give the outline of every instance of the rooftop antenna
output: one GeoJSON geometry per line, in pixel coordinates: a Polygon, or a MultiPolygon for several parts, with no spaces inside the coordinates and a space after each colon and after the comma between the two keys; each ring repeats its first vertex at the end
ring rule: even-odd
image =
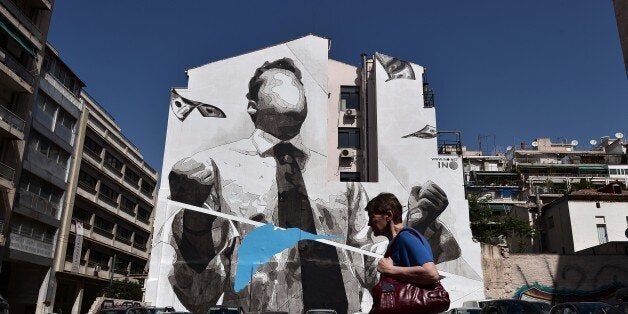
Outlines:
{"type": "Polygon", "coordinates": [[[592,139],[588,142],[593,146],[595,146],[597,143],[598,142],[594,139],[592,139]]]}
{"type": "Polygon", "coordinates": [[[580,143],[576,140],[572,140],[571,143],[572,146],[576,146],[580,143]]]}
{"type": "Polygon", "coordinates": [[[616,132],[618,133],[615,133],[615,137],[618,139],[622,139],[624,136],[624,134],[620,132],[616,132]]]}
{"type": "Polygon", "coordinates": [[[532,142],[531,145],[536,148],[537,146],[538,148],[538,143],[536,140],[532,142]]]}
{"type": "Polygon", "coordinates": [[[508,151],[511,151],[513,148],[513,146],[509,146],[505,149],[508,151]]]}

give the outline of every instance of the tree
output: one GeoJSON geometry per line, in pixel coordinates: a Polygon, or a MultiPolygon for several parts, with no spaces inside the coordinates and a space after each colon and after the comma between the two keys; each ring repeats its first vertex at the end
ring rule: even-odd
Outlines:
{"type": "Polygon", "coordinates": [[[111,282],[111,284],[103,289],[103,293],[105,297],[120,299],[140,301],[142,300],[142,284],[136,282],[132,282],[127,279],[123,281],[115,280],[111,282]]]}
{"type": "Polygon", "coordinates": [[[488,204],[486,199],[479,198],[477,194],[470,194],[468,198],[472,236],[479,242],[496,245],[500,243],[500,236],[511,239],[515,236],[519,236],[519,238],[529,238],[533,237],[536,231],[528,222],[519,218],[512,216],[499,216],[495,214],[488,204]]]}

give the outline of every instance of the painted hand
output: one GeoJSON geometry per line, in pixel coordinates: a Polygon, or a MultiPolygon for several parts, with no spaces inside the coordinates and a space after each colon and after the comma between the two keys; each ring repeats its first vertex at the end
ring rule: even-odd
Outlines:
{"type": "Polygon", "coordinates": [[[449,203],[445,192],[436,184],[429,180],[422,186],[417,186],[412,189],[408,204],[408,226],[412,227],[418,230],[419,232],[424,233],[429,225],[445,210],[449,203]]]}
{"type": "Polygon", "coordinates": [[[385,274],[389,274],[391,273],[393,268],[394,268],[394,264],[392,258],[388,257],[389,258],[382,258],[378,263],[377,269],[380,273],[385,274]]]}
{"type": "Polygon", "coordinates": [[[168,176],[170,185],[171,199],[180,202],[201,207],[211,194],[213,186],[216,180],[216,174],[212,167],[208,167],[203,163],[197,161],[191,157],[186,157],[177,162],[172,168],[168,176]]]}

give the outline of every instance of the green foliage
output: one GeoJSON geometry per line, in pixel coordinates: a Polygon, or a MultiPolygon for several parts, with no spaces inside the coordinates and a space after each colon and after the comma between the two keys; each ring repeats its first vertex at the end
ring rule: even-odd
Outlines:
{"type": "Polygon", "coordinates": [[[528,222],[519,218],[511,216],[497,216],[488,205],[486,199],[479,199],[477,195],[470,195],[468,198],[470,213],[470,218],[472,235],[477,241],[494,245],[499,243],[499,237],[503,236],[507,238],[517,235],[523,238],[529,238],[533,237],[536,231],[528,222]]]}
{"type": "Polygon", "coordinates": [[[103,293],[105,297],[120,299],[140,301],[142,300],[142,284],[134,282],[132,282],[127,279],[123,281],[114,280],[108,287],[103,288],[103,293]]]}

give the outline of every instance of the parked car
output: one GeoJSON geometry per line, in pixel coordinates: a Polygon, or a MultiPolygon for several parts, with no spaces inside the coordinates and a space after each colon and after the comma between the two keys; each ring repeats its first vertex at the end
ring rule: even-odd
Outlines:
{"type": "Polygon", "coordinates": [[[540,310],[534,305],[530,302],[521,300],[507,299],[502,299],[498,300],[492,300],[484,304],[481,313],[486,314],[543,314],[544,312],[540,310]]]}
{"type": "Polygon", "coordinates": [[[552,306],[548,303],[537,301],[527,301],[530,303],[534,306],[538,308],[543,313],[550,313],[552,306]]]}
{"type": "Polygon", "coordinates": [[[207,314],[244,314],[244,312],[241,307],[239,308],[235,306],[213,306],[208,310],[207,314]]]}
{"type": "Polygon", "coordinates": [[[140,307],[128,308],[125,313],[128,314],[158,314],[171,313],[175,313],[175,309],[173,307],[169,306],[167,307],[160,307],[162,308],[154,307],[140,307]]]}
{"type": "Polygon", "coordinates": [[[612,314],[621,313],[617,309],[606,303],[602,302],[570,302],[556,305],[552,308],[550,314],[612,314]]]}
{"type": "Polygon", "coordinates": [[[464,301],[462,307],[465,308],[483,308],[485,304],[494,300],[489,299],[485,299],[483,300],[474,300],[464,301]]]}
{"type": "Polygon", "coordinates": [[[445,313],[448,314],[480,314],[481,312],[481,308],[464,307],[460,307],[458,308],[454,308],[450,309],[445,313]]]}

